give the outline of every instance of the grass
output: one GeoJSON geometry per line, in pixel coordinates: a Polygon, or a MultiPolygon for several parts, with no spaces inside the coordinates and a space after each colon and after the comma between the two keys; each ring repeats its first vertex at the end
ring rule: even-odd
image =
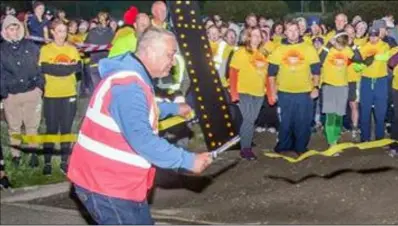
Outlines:
{"type": "MultiPolygon", "coordinates": [[[[6,172],[13,187],[16,188],[39,185],[44,185],[66,181],[67,179],[63,173],[58,169],[61,161],[59,155],[54,155],[52,161],[52,169],[53,167],[52,175],[48,176],[44,176],[42,173],[44,162],[43,155],[39,155],[40,166],[36,168],[32,168],[29,166],[30,154],[28,153],[21,152],[21,162],[18,168],[14,167],[11,161],[12,157],[10,152],[8,132],[7,131],[7,125],[5,121],[1,121],[1,143],[5,157],[6,172]]],[[[192,129],[195,135],[188,143],[188,149],[193,151],[206,150],[206,148],[202,132],[198,124],[195,124],[192,129]]],[[[72,129],[72,133],[77,133],[89,99],[80,99],[78,103],[78,109],[72,129]]],[[[45,134],[45,129],[44,121],[43,119],[39,129],[39,134],[45,134]]]]}
{"type": "MultiPolygon", "coordinates": [[[[44,166],[44,162],[43,155],[39,154],[39,167],[35,168],[31,168],[28,164],[30,159],[30,153],[25,152],[21,152],[21,163],[17,168],[12,164],[11,160],[12,158],[9,145],[9,138],[7,130],[7,125],[5,121],[1,121],[0,125],[1,131],[1,144],[3,149],[3,153],[5,158],[6,173],[9,178],[13,188],[17,188],[30,186],[51,184],[66,181],[67,179],[65,175],[60,171],[59,166],[61,161],[60,159],[60,155],[54,155],[52,161],[52,175],[48,176],[43,176],[42,171],[44,166]]],[[[87,103],[87,99],[80,99],[78,103],[78,111],[76,115],[74,123],[72,127],[72,133],[76,133],[80,124],[81,120],[86,108],[87,103]]],[[[43,119],[39,128],[39,133],[44,135],[45,131],[45,125],[43,119]]],[[[54,147],[59,148],[59,144],[54,147]]]]}

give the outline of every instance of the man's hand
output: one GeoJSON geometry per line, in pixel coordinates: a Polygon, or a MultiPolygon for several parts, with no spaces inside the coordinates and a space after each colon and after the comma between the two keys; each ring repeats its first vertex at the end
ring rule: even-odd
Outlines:
{"type": "Polygon", "coordinates": [[[310,94],[310,95],[312,99],[316,99],[319,95],[319,91],[318,88],[314,88],[310,94]]]}
{"type": "Polygon", "coordinates": [[[192,113],[192,109],[191,108],[188,104],[184,103],[180,103],[182,104],[179,104],[179,109],[178,114],[183,117],[187,119],[189,118],[191,113],[192,113]]]}
{"type": "Polygon", "coordinates": [[[199,153],[195,155],[194,165],[192,169],[191,169],[193,173],[198,174],[202,173],[212,162],[212,157],[210,153],[209,152],[205,152],[203,153],[199,153]]]}

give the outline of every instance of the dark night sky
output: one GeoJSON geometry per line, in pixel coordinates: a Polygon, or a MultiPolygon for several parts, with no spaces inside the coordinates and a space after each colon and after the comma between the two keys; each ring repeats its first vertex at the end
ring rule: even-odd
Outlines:
{"type": "MultiPolygon", "coordinates": [[[[44,2],[51,8],[62,8],[66,10],[70,15],[83,15],[83,11],[85,16],[91,16],[97,12],[101,9],[107,9],[111,11],[116,16],[121,16],[126,9],[131,5],[137,6],[141,11],[148,12],[150,11],[150,8],[153,1],[105,1],[101,0],[83,1],[59,1],[41,0],[44,2]]],[[[2,1],[2,7],[6,4],[10,4],[18,9],[22,9],[30,6],[31,1],[2,1]]],[[[306,9],[313,12],[316,11],[320,12],[320,1],[316,0],[306,1],[308,6],[306,9]]],[[[285,1],[288,5],[292,13],[293,12],[300,12],[301,8],[301,1],[285,1]]],[[[336,1],[325,1],[327,6],[328,11],[333,10],[336,1]]],[[[201,7],[206,1],[200,1],[201,7]]]]}

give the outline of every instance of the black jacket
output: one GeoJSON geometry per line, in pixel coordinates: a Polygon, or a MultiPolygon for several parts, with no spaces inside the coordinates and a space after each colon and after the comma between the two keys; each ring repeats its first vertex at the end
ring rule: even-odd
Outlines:
{"type": "Polygon", "coordinates": [[[13,42],[3,41],[0,45],[1,54],[0,65],[0,93],[2,98],[6,98],[10,94],[15,94],[30,91],[38,87],[43,90],[45,81],[43,76],[40,71],[38,64],[40,51],[39,47],[29,40],[22,39],[20,42],[13,42]]]}

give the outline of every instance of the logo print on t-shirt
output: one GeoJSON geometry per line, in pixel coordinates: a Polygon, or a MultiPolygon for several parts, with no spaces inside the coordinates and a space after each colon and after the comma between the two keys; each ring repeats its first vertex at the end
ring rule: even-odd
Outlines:
{"type": "Polygon", "coordinates": [[[285,65],[292,66],[296,66],[302,64],[305,58],[304,58],[303,54],[302,54],[297,50],[289,50],[282,59],[282,61],[285,65]]]}
{"type": "Polygon", "coordinates": [[[60,54],[56,56],[54,60],[54,63],[71,63],[73,62],[69,56],[65,54],[60,54]]]}
{"type": "Polygon", "coordinates": [[[347,57],[342,53],[336,53],[330,57],[329,62],[333,65],[338,67],[342,67],[346,65],[347,63],[347,57]]]}
{"type": "Polygon", "coordinates": [[[378,51],[377,49],[371,49],[366,52],[366,56],[369,57],[376,55],[378,51]]]}

